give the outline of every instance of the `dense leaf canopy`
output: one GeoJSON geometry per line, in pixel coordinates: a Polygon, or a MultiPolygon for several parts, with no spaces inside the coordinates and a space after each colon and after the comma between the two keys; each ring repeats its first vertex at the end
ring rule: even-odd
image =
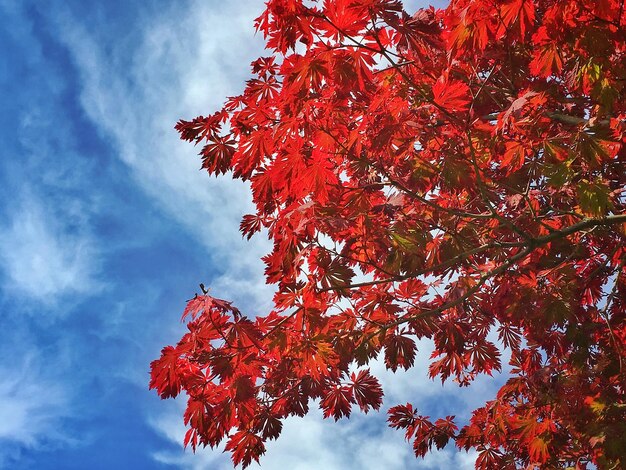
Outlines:
{"type": "Polygon", "coordinates": [[[267,282],[276,285],[273,311],[246,316],[228,302],[202,294],[190,301],[184,313],[190,332],[152,364],[152,386],[164,398],[188,394],[186,444],[214,446],[224,440],[235,464],[247,465],[264,453],[264,441],[279,437],[284,417],[306,414],[313,399],[317,399],[326,417],[346,418],[357,405],[364,412],[381,407],[383,390],[366,365],[378,357],[392,370],[411,368],[419,354],[415,339],[430,338],[435,344],[429,375],[467,385],[478,375],[501,370],[501,349],[510,351],[511,376],[493,399],[474,411],[469,423],[455,423],[454,417],[431,418],[419,415],[419,399],[389,408],[389,425],[402,429],[419,457],[450,442],[463,449],[478,449],[477,469],[588,467],[589,462],[606,469],[626,466],[625,344],[626,340],[626,17],[623,0],[453,0],[445,10],[423,9],[409,15],[398,0],[269,0],[255,27],[265,36],[270,56],[255,60],[245,90],[212,115],[177,123],[183,139],[202,144],[202,166],[212,175],[226,174],[250,182],[256,213],[244,216],[240,229],[246,237],[265,229],[274,246],[265,258],[267,282]]]}

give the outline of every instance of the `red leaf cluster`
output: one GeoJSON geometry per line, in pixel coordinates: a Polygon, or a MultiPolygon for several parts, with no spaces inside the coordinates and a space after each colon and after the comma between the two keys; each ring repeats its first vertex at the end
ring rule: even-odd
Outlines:
{"type": "Polygon", "coordinates": [[[477,468],[622,468],[626,443],[626,248],[626,12],[622,0],[453,0],[446,9],[424,9],[409,15],[398,0],[269,0],[256,25],[272,54],[252,62],[252,77],[241,95],[229,99],[217,114],[177,123],[182,139],[202,144],[202,166],[213,176],[226,173],[250,182],[256,213],[245,216],[240,227],[246,238],[265,230],[274,246],[265,258],[267,282],[277,285],[273,311],[250,320],[227,302],[204,295],[191,300],[183,314],[190,330],[175,347],[167,346],[152,364],[152,386],[164,399],[185,392],[188,396],[186,444],[215,446],[224,439],[235,464],[248,465],[265,451],[264,441],[279,437],[284,417],[307,414],[311,400],[318,400],[325,417],[347,418],[355,405],[365,412],[382,407],[382,387],[365,366],[379,357],[390,370],[411,368],[418,358],[416,340],[427,337],[435,343],[429,375],[467,385],[478,375],[501,370],[501,349],[509,349],[512,375],[494,399],[472,412],[470,421],[457,427],[452,416],[430,420],[409,404],[389,408],[389,425],[404,430],[419,457],[452,441],[459,448],[478,450],[477,468]]]}

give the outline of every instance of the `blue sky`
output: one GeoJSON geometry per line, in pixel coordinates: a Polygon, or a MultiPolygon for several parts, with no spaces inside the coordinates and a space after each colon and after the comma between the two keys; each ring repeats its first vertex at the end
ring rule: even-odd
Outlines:
{"type": "MultiPolygon", "coordinates": [[[[0,469],[230,469],[229,456],[218,451],[183,452],[182,401],[162,401],[147,389],[149,364],[164,345],[176,342],[184,328],[178,321],[186,299],[192,297],[200,281],[211,286],[213,295],[232,300],[251,315],[265,313],[272,291],[264,285],[260,257],[269,246],[262,236],[244,243],[237,229],[241,215],[251,210],[245,185],[225,179],[213,179],[200,172],[195,148],[179,140],[172,126],[180,117],[189,118],[215,110],[226,96],[240,92],[250,61],[262,53],[262,40],[254,35],[252,21],[262,8],[261,0],[227,2],[211,0],[149,1],[58,1],[0,0],[0,142],[0,469]]],[[[416,461],[401,434],[384,426],[385,415],[358,415],[336,424],[315,412],[305,418],[289,420],[279,441],[270,444],[262,468],[333,469],[473,468],[473,456],[447,449],[416,461]]],[[[409,373],[388,374],[378,362],[372,366],[385,385],[386,407],[411,401],[428,414],[461,414],[493,395],[497,380],[479,380],[469,392],[428,380],[425,372],[430,345],[423,343],[419,367],[409,373]]]]}

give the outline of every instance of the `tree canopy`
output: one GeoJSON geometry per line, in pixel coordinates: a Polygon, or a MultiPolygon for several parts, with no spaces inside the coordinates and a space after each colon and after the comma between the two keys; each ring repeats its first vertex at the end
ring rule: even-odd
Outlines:
{"type": "Polygon", "coordinates": [[[398,0],[268,0],[255,28],[265,36],[268,56],[255,60],[243,94],[228,99],[220,111],[176,124],[183,139],[201,144],[202,167],[213,175],[227,174],[249,182],[256,211],[243,217],[240,230],[247,239],[264,230],[274,247],[264,258],[266,281],[276,286],[272,311],[245,315],[229,302],[202,293],[189,302],[183,314],[189,330],[176,346],[167,346],[152,364],[152,386],[164,399],[187,393],[185,446],[215,446],[224,440],[235,464],[246,466],[264,454],[266,440],[278,438],[284,417],[306,415],[313,400],[334,420],[382,407],[383,389],[366,365],[380,357],[390,370],[411,368],[419,356],[415,340],[428,337],[436,345],[428,366],[431,377],[467,385],[478,375],[501,370],[501,351],[510,351],[511,376],[493,399],[474,411],[469,422],[458,424],[452,416],[431,418],[419,414],[420,398],[388,409],[388,425],[403,431],[418,457],[449,444],[478,451],[477,469],[623,467],[626,463],[625,347],[626,343],[626,20],[624,0],[452,0],[446,9],[425,8],[410,15],[398,0]]]}

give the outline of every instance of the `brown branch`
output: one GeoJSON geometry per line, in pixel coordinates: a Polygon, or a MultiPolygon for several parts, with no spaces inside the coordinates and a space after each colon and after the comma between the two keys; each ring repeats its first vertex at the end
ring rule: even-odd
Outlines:
{"type": "Polygon", "coordinates": [[[610,225],[623,222],[626,222],[626,214],[621,214],[598,219],[589,219],[573,225],[545,236],[533,239],[529,245],[518,253],[510,258],[498,267],[491,270],[481,276],[477,284],[475,285],[462,296],[452,302],[447,303],[437,308],[421,312],[419,314],[401,318],[387,326],[388,328],[417,319],[428,317],[439,314],[462,303],[479,290],[485,283],[488,279],[493,278],[503,273],[510,267],[518,261],[524,258],[537,248],[559,238],[564,237],[585,229],[597,226],[610,225]]]}
{"type": "MultiPolygon", "coordinates": [[[[565,124],[575,126],[583,124],[587,125],[591,120],[558,112],[547,112],[546,116],[555,121],[565,124]]],[[[480,119],[484,121],[488,121],[497,120],[501,112],[496,112],[481,116],[480,119]]],[[[610,123],[610,121],[606,119],[602,120],[596,121],[597,124],[604,126],[608,126],[610,123]]]]}
{"type": "Polygon", "coordinates": [[[441,314],[445,311],[460,305],[480,290],[480,289],[488,280],[501,274],[518,261],[524,258],[533,251],[536,247],[528,246],[497,267],[480,276],[479,281],[463,295],[453,301],[445,303],[437,308],[426,310],[414,315],[401,317],[397,320],[386,325],[384,329],[388,329],[395,326],[411,321],[425,318],[441,314]]]}
{"type": "Polygon", "coordinates": [[[383,171],[383,173],[387,178],[390,184],[415,199],[425,204],[434,209],[449,213],[461,217],[479,219],[490,219],[494,217],[491,214],[479,213],[471,213],[452,208],[443,207],[411,190],[402,183],[391,178],[389,174],[383,171]]]}
{"type": "Polygon", "coordinates": [[[476,158],[475,150],[472,141],[472,137],[468,129],[466,133],[468,141],[468,146],[470,151],[472,162],[476,176],[479,190],[484,201],[488,207],[492,217],[498,220],[502,224],[506,226],[526,240],[530,240],[531,236],[525,233],[509,220],[497,213],[496,209],[491,202],[487,193],[487,187],[482,177],[480,168],[479,167],[476,158]]]}
{"type": "Polygon", "coordinates": [[[457,255],[447,261],[431,267],[404,275],[396,276],[388,278],[350,284],[345,286],[329,287],[318,290],[317,292],[335,291],[345,289],[351,289],[388,283],[399,282],[438,271],[443,269],[444,270],[473,255],[478,254],[492,248],[507,246],[510,245],[504,244],[504,245],[498,242],[485,244],[457,255]]]}
{"type": "MultiPolygon", "coordinates": [[[[456,264],[457,262],[462,261],[473,255],[478,254],[493,248],[508,248],[523,247],[524,251],[528,249],[532,251],[537,248],[557,239],[564,238],[574,233],[590,228],[600,226],[610,225],[622,222],[626,222],[626,214],[620,214],[606,217],[601,219],[586,219],[578,223],[563,229],[555,229],[549,234],[542,237],[532,238],[526,241],[514,242],[500,242],[498,241],[482,245],[455,256],[447,261],[431,267],[404,275],[381,279],[350,284],[342,286],[330,287],[317,290],[319,292],[338,291],[388,283],[399,282],[419,276],[429,274],[442,269],[446,269],[456,264]]],[[[508,265],[511,260],[517,260],[517,254],[504,263],[508,265]]]]}

